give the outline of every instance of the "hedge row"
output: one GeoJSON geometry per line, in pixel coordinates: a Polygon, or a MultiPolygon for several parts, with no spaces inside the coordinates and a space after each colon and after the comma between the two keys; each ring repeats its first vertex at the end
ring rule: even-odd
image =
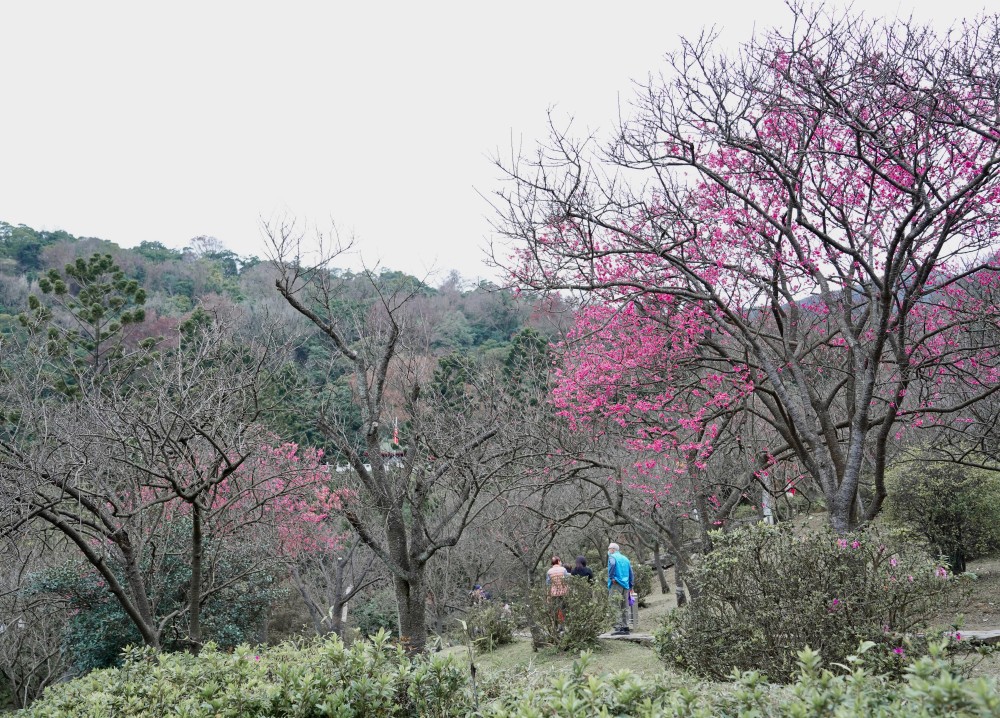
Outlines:
{"type": "Polygon", "coordinates": [[[370,642],[359,642],[348,648],[336,638],[259,650],[243,647],[229,654],[207,647],[200,656],[152,653],[141,649],[130,651],[122,667],[95,671],[82,678],[54,687],[19,718],[125,718],[292,717],[334,716],[344,718],[404,716],[510,718],[588,718],[592,716],[634,716],[645,718],[668,716],[752,716],[790,718],[814,716],[909,718],[940,716],[1000,716],[1000,695],[995,684],[985,680],[971,681],[951,674],[939,648],[911,665],[903,682],[866,672],[862,656],[852,658],[850,668],[822,669],[818,653],[803,650],[796,680],[786,687],[767,684],[757,672],[735,673],[730,684],[704,683],[679,677],[650,681],[626,672],[593,676],[585,653],[570,672],[538,687],[510,681],[478,707],[465,666],[440,655],[409,660],[381,633],[370,642]]]}

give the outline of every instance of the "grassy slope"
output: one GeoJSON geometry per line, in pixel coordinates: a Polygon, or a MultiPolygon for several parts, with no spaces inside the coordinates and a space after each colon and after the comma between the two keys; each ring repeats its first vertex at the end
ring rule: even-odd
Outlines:
{"type": "MultiPolygon", "coordinates": [[[[964,629],[1000,628],[1000,559],[985,559],[969,563],[969,570],[979,576],[972,588],[971,601],[960,604],[953,602],[943,606],[931,621],[934,626],[948,629],[955,621],[956,613],[962,613],[964,629]]],[[[533,653],[529,638],[519,636],[512,645],[502,647],[491,653],[477,654],[474,661],[486,680],[508,671],[524,672],[537,677],[556,675],[569,669],[577,655],[546,649],[533,653]]],[[[670,670],[659,661],[651,646],[622,641],[604,641],[593,652],[593,668],[599,672],[611,672],[626,669],[649,678],[671,674],[670,670]]],[[[660,619],[676,606],[672,591],[661,594],[658,580],[654,577],[654,594],[647,599],[648,607],[640,609],[640,631],[649,632],[654,630],[660,619]]],[[[1000,679],[1000,654],[995,654],[978,663],[972,674],[1000,679]]],[[[464,661],[468,660],[467,647],[453,646],[444,650],[464,661]]],[[[673,571],[667,570],[668,589],[673,586],[673,571]]]]}
{"type": "MultiPolygon", "coordinates": [[[[477,654],[474,662],[487,680],[493,675],[512,670],[523,671],[535,676],[556,675],[569,669],[578,655],[545,648],[537,652],[532,651],[530,639],[519,635],[513,644],[501,647],[490,653],[477,654]]],[[[626,669],[645,677],[662,676],[668,672],[667,668],[657,657],[650,644],[640,644],[624,641],[603,641],[593,652],[593,668],[599,672],[613,672],[626,669]]],[[[658,582],[654,576],[654,592],[646,601],[649,605],[639,611],[640,631],[651,632],[666,613],[675,606],[673,593],[661,594],[658,582]]],[[[469,659],[467,647],[457,645],[444,649],[445,654],[453,655],[464,661],[469,659]]],[[[672,569],[667,572],[668,588],[673,586],[672,569]]]]}

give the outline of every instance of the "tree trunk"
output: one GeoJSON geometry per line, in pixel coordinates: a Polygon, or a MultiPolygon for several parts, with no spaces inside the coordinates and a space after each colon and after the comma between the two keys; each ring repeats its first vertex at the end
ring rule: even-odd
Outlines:
{"type": "Polygon", "coordinates": [[[139,567],[127,532],[119,532],[108,537],[117,547],[121,553],[121,559],[125,568],[126,582],[135,600],[130,599],[114,572],[110,569],[106,560],[96,550],[93,544],[62,517],[49,510],[41,510],[38,515],[68,537],[81,551],[88,561],[101,575],[107,583],[109,589],[138,630],[146,645],[159,650],[159,633],[153,621],[152,610],[145,591],[144,577],[139,567]]]}
{"type": "Polygon", "coordinates": [[[343,600],[342,595],[338,594],[334,601],[328,614],[324,619],[322,625],[326,633],[332,633],[343,638],[343,623],[345,610],[345,604],[343,600]]]}
{"type": "Polygon", "coordinates": [[[966,563],[966,556],[964,552],[961,548],[956,548],[953,552],[947,555],[946,560],[947,563],[952,572],[957,575],[965,572],[967,568],[966,563]]]}
{"type": "Polygon", "coordinates": [[[199,652],[202,642],[202,635],[200,618],[202,586],[203,542],[201,509],[197,502],[193,502],[192,510],[191,576],[189,594],[189,634],[188,639],[190,652],[195,654],[199,652]]]}
{"type": "Polygon", "coordinates": [[[675,594],[677,601],[677,605],[680,606],[687,604],[687,596],[685,593],[685,586],[691,599],[697,599],[700,593],[696,584],[688,584],[686,580],[688,571],[686,559],[679,553],[675,557],[674,571],[675,579],[675,594]]]}
{"type": "Polygon", "coordinates": [[[762,520],[765,524],[772,525],[776,524],[773,498],[767,488],[761,490],[761,512],[762,520]]]}
{"type": "Polygon", "coordinates": [[[654,543],[654,560],[662,595],[666,595],[669,589],[665,574],[662,565],[662,560],[660,552],[660,543],[658,541],[654,543]]]}
{"type": "Polygon", "coordinates": [[[833,498],[832,501],[828,499],[828,513],[830,524],[835,533],[840,534],[845,534],[849,532],[851,528],[851,514],[854,503],[853,498],[844,501],[838,492],[833,498]]]}
{"type": "Polygon", "coordinates": [[[411,569],[411,575],[408,581],[398,576],[394,577],[394,585],[398,614],[398,622],[400,641],[407,655],[412,656],[422,653],[425,649],[427,632],[424,588],[423,587],[423,565],[415,569],[411,569]]]}

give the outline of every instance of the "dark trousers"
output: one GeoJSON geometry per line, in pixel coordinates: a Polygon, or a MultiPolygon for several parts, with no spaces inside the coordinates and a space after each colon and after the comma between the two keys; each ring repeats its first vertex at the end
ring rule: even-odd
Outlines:
{"type": "Polygon", "coordinates": [[[609,600],[618,602],[618,611],[619,615],[617,627],[622,628],[627,628],[629,624],[628,615],[628,606],[627,602],[628,590],[616,582],[612,582],[609,592],[609,600]]]}

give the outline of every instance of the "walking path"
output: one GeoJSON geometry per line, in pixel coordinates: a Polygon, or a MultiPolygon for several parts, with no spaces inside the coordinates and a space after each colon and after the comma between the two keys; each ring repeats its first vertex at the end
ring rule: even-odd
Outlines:
{"type": "Polygon", "coordinates": [[[974,643],[989,644],[993,644],[1000,643],[1000,629],[989,629],[985,630],[963,630],[959,631],[963,640],[968,640],[974,643]]]}
{"type": "Polygon", "coordinates": [[[650,633],[638,632],[632,632],[628,634],[615,634],[610,632],[599,635],[598,638],[604,640],[614,640],[627,641],[639,643],[647,643],[653,641],[653,635],[650,633]]]}
{"type": "MultiPolygon", "coordinates": [[[[996,644],[1000,643],[1000,629],[990,629],[986,630],[963,630],[959,632],[963,641],[968,641],[972,643],[985,644],[996,644]]],[[[605,633],[598,636],[600,640],[611,640],[628,641],[638,643],[648,643],[653,641],[653,635],[650,633],[638,632],[632,632],[628,634],[621,634],[605,633]]]]}

